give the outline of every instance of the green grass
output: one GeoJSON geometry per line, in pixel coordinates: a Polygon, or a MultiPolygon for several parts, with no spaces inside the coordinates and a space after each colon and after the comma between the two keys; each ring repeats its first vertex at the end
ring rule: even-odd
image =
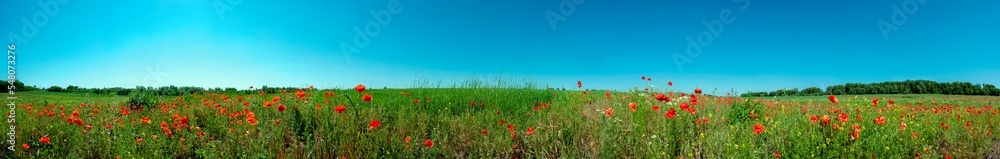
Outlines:
{"type": "MultiPolygon", "coordinates": [[[[825,96],[744,98],[698,96],[699,100],[694,114],[681,110],[677,104],[691,99],[678,97],[681,91],[673,90],[672,103],[660,102],[644,91],[613,92],[610,100],[601,92],[588,92],[582,99],[580,90],[559,91],[542,89],[537,86],[519,87],[523,81],[503,85],[484,81],[469,81],[455,88],[371,89],[364,92],[373,95],[372,103],[361,101],[362,94],[351,90],[306,90],[308,100],[298,99],[293,91],[271,94],[228,92],[205,92],[181,97],[157,97],[161,104],[124,115],[126,96],[92,95],[85,93],[55,93],[39,91],[17,93],[16,152],[2,151],[6,158],[334,158],[505,158],[516,157],[539,158],[730,158],[737,155],[752,158],[772,158],[776,152],[790,158],[910,158],[919,153],[924,157],[938,158],[948,155],[959,158],[979,158],[997,154],[998,136],[985,134],[999,126],[997,109],[992,107],[1000,98],[980,96],[908,95],[883,95],[839,96],[841,104],[832,104],[825,96]],[[90,129],[66,122],[72,111],[79,111],[81,119],[90,129]],[[831,124],[809,123],[812,115],[829,115],[833,120],[831,124]],[[189,118],[188,127],[173,127],[175,116],[189,118]],[[846,113],[851,120],[843,123],[837,120],[835,111],[846,113]],[[850,139],[854,123],[861,127],[858,140],[850,139]],[[259,124],[248,125],[246,112],[253,112],[259,124]],[[669,120],[664,114],[673,107],[679,116],[669,120]],[[159,125],[165,121],[173,134],[169,138],[159,125]],[[269,108],[262,104],[276,96],[282,98],[269,108]],[[887,123],[881,126],[872,121],[879,116],[887,117],[887,123]],[[765,126],[762,134],[753,134],[755,123],[765,126]],[[371,120],[380,120],[381,127],[369,130],[371,120]],[[342,114],[333,111],[338,104],[348,107],[342,114]],[[871,101],[875,97],[880,98],[880,107],[873,107],[871,101]],[[45,135],[52,139],[48,145],[38,141],[45,135]],[[433,147],[423,146],[426,139],[433,140],[433,147]],[[638,105],[633,113],[628,106],[632,101],[638,105]],[[277,110],[279,103],[288,107],[282,113],[277,110]],[[151,125],[140,122],[143,117],[149,117],[151,125]],[[901,121],[908,124],[907,130],[900,130],[901,121]],[[332,92],[336,96],[325,98],[323,92],[332,92]],[[950,125],[948,131],[941,128],[940,123],[950,125]],[[531,136],[526,133],[528,128],[535,129],[531,136]],[[896,105],[887,105],[889,99],[895,100],[896,105]],[[613,110],[609,117],[604,112],[609,108],[613,110]],[[513,125],[514,131],[508,131],[507,125],[513,125]],[[654,112],[652,105],[662,106],[654,112]],[[26,142],[30,149],[20,148],[26,142]],[[758,114],[756,119],[747,112],[758,114]],[[832,129],[837,124],[842,130],[832,129]],[[54,112],[49,117],[46,110],[54,112]]],[[[11,123],[3,122],[0,126],[8,128],[11,123]]]]}

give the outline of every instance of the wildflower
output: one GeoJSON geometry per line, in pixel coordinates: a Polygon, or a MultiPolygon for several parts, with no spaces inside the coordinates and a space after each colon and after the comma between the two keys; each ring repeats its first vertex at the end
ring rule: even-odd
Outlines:
{"type": "Polygon", "coordinates": [[[631,102],[630,104],[629,102],[629,107],[632,112],[635,112],[636,110],[636,104],[635,102],[631,102]]]}
{"type": "Polygon", "coordinates": [[[424,146],[428,148],[431,148],[434,144],[434,142],[430,139],[426,139],[424,142],[424,146]]]}
{"type": "Polygon", "coordinates": [[[341,113],[346,110],[346,106],[344,105],[341,105],[337,106],[334,108],[336,113],[339,113],[337,114],[341,113]]]}
{"type": "Polygon", "coordinates": [[[823,115],[821,118],[821,122],[824,124],[829,124],[831,120],[829,116],[827,115],[823,115]]]}
{"type": "Polygon", "coordinates": [[[279,112],[283,112],[286,108],[284,104],[279,104],[279,107],[278,105],[277,109],[279,112]]]}
{"type": "Polygon", "coordinates": [[[872,121],[880,125],[884,125],[886,121],[886,119],[884,116],[880,116],[878,117],[872,121]]]}
{"type": "Polygon", "coordinates": [[[48,136],[44,136],[40,138],[39,142],[46,144],[51,144],[50,142],[50,138],[48,136]]]}
{"type": "Polygon", "coordinates": [[[376,119],[377,120],[373,120],[370,122],[368,130],[371,130],[377,128],[381,126],[380,122],[376,119]]]}
{"type": "Polygon", "coordinates": [[[534,133],[534,131],[533,127],[529,127],[526,132],[526,135],[530,135],[534,133]]]}
{"type": "Polygon", "coordinates": [[[668,81],[668,86],[672,86],[673,85],[672,81],[668,81]]]}
{"type": "Polygon", "coordinates": [[[764,126],[759,123],[758,123],[754,125],[754,129],[753,133],[756,135],[761,133],[764,132],[764,126]]]}
{"type": "Polygon", "coordinates": [[[362,100],[367,102],[371,102],[372,98],[373,97],[369,94],[365,94],[362,98],[362,100]]]}
{"type": "Polygon", "coordinates": [[[840,114],[838,119],[842,122],[847,122],[849,119],[848,115],[843,113],[840,114]]]}
{"type": "Polygon", "coordinates": [[[359,83],[355,88],[355,90],[359,93],[363,93],[366,89],[366,87],[362,84],[359,83]]]}
{"type": "Polygon", "coordinates": [[[668,119],[673,119],[671,118],[677,117],[676,110],[674,108],[670,108],[665,115],[668,119]]]}
{"type": "Polygon", "coordinates": [[[840,103],[838,102],[838,98],[836,96],[832,95],[831,94],[828,98],[828,100],[835,104],[836,104],[840,103]]]}
{"type": "Polygon", "coordinates": [[[582,82],[580,81],[577,82],[578,88],[581,88],[582,86],[582,82]]]}

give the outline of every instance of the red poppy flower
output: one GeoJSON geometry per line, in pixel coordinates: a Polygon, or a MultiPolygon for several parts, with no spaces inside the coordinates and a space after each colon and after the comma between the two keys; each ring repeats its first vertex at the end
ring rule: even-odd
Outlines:
{"type": "Polygon", "coordinates": [[[605,95],[607,99],[611,99],[612,98],[611,93],[610,91],[606,91],[605,95]]]}
{"type": "Polygon", "coordinates": [[[630,104],[629,102],[629,107],[632,112],[635,112],[636,110],[636,104],[635,102],[631,102],[630,104]]]}
{"type": "Polygon", "coordinates": [[[839,103],[837,97],[833,95],[830,95],[828,98],[828,100],[832,102],[833,103],[837,104],[839,103]]]}
{"type": "Polygon", "coordinates": [[[658,111],[660,108],[661,107],[657,105],[653,105],[652,108],[654,111],[658,111]]]}
{"type": "Polygon", "coordinates": [[[872,100],[873,106],[874,107],[878,107],[878,101],[879,103],[878,99],[874,99],[872,100]]]}
{"type": "Polygon", "coordinates": [[[484,129],[484,130],[481,131],[482,136],[483,135],[487,135],[488,133],[488,131],[484,129]]]}
{"type": "Polygon", "coordinates": [[[414,101],[414,104],[419,104],[419,99],[414,99],[413,103],[414,101]]]}
{"type": "Polygon", "coordinates": [[[44,136],[40,138],[39,142],[46,144],[51,144],[50,142],[50,138],[48,136],[44,136]]]}
{"type": "Polygon", "coordinates": [[[431,139],[426,139],[424,142],[424,146],[428,148],[429,148],[433,147],[434,143],[431,139]]]}
{"type": "Polygon", "coordinates": [[[646,78],[643,74],[642,79],[642,80],[646,80],[646,78]]]}
{"type": "Polygon", "coordinates": [[[246,119],[247,121],[247,123],[251,124],[249,125],[254,125],[254,126],[258,124],[259,122],[255,117],[251,116],[250,116],[246,119]]]}
{"type": "Polygon", "coordinates": [[[339,113],[337,114],[341,113],[346,110],[346,106],[344,105],[341,105],[337,106],[334,108],[336,113],[339,113]]]}
{"type": "Polygon", "coordinates": [[[876,124],[883,125],[884,125],[886,121],[886,118],[884,116],[880,116],[876,118],[872,121],[875,122],[876,124]]]}
{"type": "Polygon", "coordinates": [[[646,78],[648,79],[646,80],[651,82],[652,78],[646,78]]]}
{"type": "Polygon", "coordinates": [[[907,127],[907,124],[905,122],[901,122],[900,126],[901,130],[904,130],[905,131],[907,127]]]}
{"type": "Polygon", "coordinates": [[[610,117],[612,115],[613,111],[613,109],[611,108],[606,108],[605,111],[606,116],[610,117]]]}
{"type": "Polygon", "coordinates": [[[892,99],[889,99],[888,102],[891,106],[892,105],[895,103],[892,99]]]}
{"type": "Polygon", "coordinates": [[[515,128],[513,124],[508,124],[506,128],[510,131],[515,131],[515,128]]]}
{"type": "Polygon", "coordinates": [[[283,112],[286,108],[284,104],[279,104],[279,107],[278,105],[277,109],[279,112],[283,112]]]}
{"type": "Polygon", "coordinates": [[[838,119],[842,122],[847,122],[849,119],[848,115],[843,113],[840,114],[838,119]]]}
{"type": "Polygon", "coordinates": [[[533,127],[529,127],[526,132],[526,135],[530,135],[534,133],[534,131],[533,127]]]}
{"type": "Polygon", "coordinates": [[[828,124],[830,123],[831,119],[828,115],[823,115],[821,118],[821,122],[824,124],[828,124]]]}
{"type": "Polygon", "coordinates": [[[142,143],[143,142],[143,138],[139,137],[138,139],[137,137],[137,143],[142,143]]]}
{"type": "Polygon", "coordinates": [[[580,81],[577,82],[578,88],[581,88],[582,86],[582,82],[580,81]]]}
{"type": "Polygon", "coordinates": [[[296,96],[301,99],[305,97],[306,94],[300,89],[300,91],[299,89],[296,93],[296,96]]]}
{"type": "Polygon", "coordinates": [[[249,88],[252,89],[255,87],[251,85],[250,84],[249,88]]]}
{"type": "Polygon", "coordinates": [[[680,109],[683,110],[688,110],[690,107],[688,103],[681,103],[680,105],[680,109]]]}
{"type": "Polygon", "coordinates": [[[373,120],[370,122],[368,130],[371,130],[377,128],[381,126],[380,122],[376,119],[377,120],[373,120]]]}
{"type": "Polygon", "coordinates": [[[473,101],[471,101],[471,105],[474,106],[476,105],[476,103],[473,99],[473,101]]]}
{"type": "Polygon", "coordinates": [[[673,85],[672,81],[668,81],[668,86],[672,86],[673,85]]]}
{"type": "Polygon", "coordinates": [[[810,122],[814,124],[816,124],[818,122],[818,118],[820,118],[816,115],[812,115],[810,118],[810,122]]]}
{"type": "Polygon", "coordinates": [[[694,91],[696,94],[702,94],[702,90],[701,89],[696,87],[694,91]]]}
{"type": "Polygon", "coordinates": [[[657,100],[663,102],[670,102],[671,100],[667,95],[660,93],[655,96],[656,101],[657,100]]]}
{"type": "Polygon", "coordinates": [[[22,148],[26,150],[31,148],[30,147],[27,143],[23,143],[25,144],[22,144],[22,148]]]}
{"type": "Polygon", "coordinates": [[[271,107],[272,105],[273,104],[269,101],[265,101],[264,103],[264,107],[271,107]]]}
{"type": "Polygon", "coordinates": [[[781,154],[779,152],[775,151],[774,154],[775,158],[780,158],[781,156],[781,154]]]}
{"type": "Polygon", "coordinates": [[[367,102],[371,102],[372,98],[373,97],[369,94],[365,94],[362,98],[363,101],[367,102]]]}
{"type": "Polygon", "coordinates": [[[151,121],[148,116],[144,117],[140,120],[141,123],[150,124],[151,124],[151,121]]]}
{"type": "Polygon", "coordinates": [[[850,139],[855,140],[859,139],[859,137],[860,129],[854,129],[854,130],[851,135],[852,138],[850,139]]]}
{"type": "Polygon", "coordinates": [[[754,129],[753,133],[756,135],[762,133],[764,130],[764,126],[759,123],[758,123],[754,125],[754,129]]]}
{"type": "Polygon", "coordinates": [[[355,88],[355,90],[359,93],[363,93],[366,89],[366,87],[362,84],[359,83],[355,88]]]}
{"type": "Polygon", "coordinates": [[[670,108],[665,115],[668,119],[673,119],[671,118],[677,117],[676,110],[674,108],[670,108]]]}
{"type": "Polygon", "coordinates": [[[272,98],[272,102],[276,102],[280,100],[280,97],[279,96],[275,96],[272,98]]]}
{"type": "Polygon", "coordinates": [[[914,139],[918,138],[918,133],[916,132],[912,132],[912,136],[914,139]]]}

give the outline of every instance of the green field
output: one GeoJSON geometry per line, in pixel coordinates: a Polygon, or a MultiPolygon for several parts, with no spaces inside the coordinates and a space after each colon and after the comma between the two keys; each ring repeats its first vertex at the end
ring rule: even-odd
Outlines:
{"type": "MultiPolygon", "coordinates": [[[[362,93],[352,89],[328,90],[310,90],[302,87],[301,99],[295,90],[265,94],[255,91],[207,91],[181,96],[159,96],[150,98],[155,104],[132,107],[125,105],[130,96],[101,95],[79,92],[54,92],[36,91],[16,93],[15,152],[3,151],[4,158],[340,158],[658,158],[908,158],[919,156],[926,158],[979,158],[1000,156],[1000,138],[993,132],[1000,124],[997,108],[992,107],[1000,101],[996,96],[907,95],[840,95],[837,104],[822,96],[740,98],[723,96],[692,95],[693,90],[670,90],[614,92],[596,91],[585,92],[577,88],[564,91],[539,89],[485,88],[368,89],[362,93]],[[830,122],[810,121],[813,116],[830,116],[830,122]],[[669,102],[657,100],[657,91],[670,98],[669,102]],[[362,100],[364,93],[372,96],[370,103],[362,100]],[[338,105],[347,109],[337,113],[338,105]],[[843,122],[840,115],[848,117],[843,122]]],[[[5,133],[12,123],[3,122],[5,133]]]]}

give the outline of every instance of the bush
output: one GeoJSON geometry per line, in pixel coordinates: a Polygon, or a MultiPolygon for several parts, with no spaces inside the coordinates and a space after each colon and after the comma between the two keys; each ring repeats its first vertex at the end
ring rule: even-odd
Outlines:
{"type": "Polygon", "coordinates": [[[130,109],[135,110],[139,110],[145,108],[153,109],[154,106],[155,108],[156,101],[154,100],[154,96],[148,94],[143,92],[139,92],[141,93],[134,93],[129,99],[126,103],[129,107],[130,109]]]}
{"type": "Polygon", "coordinates": [[[65,92],[68,91],[62,88],[63,87],[56,86],[52,86],[47,89],[46,90],[50,92],[65,92]]]}
{"type": "Polygon", "coordinates": [[[131,89],[122,89],[116,92],[117,95],[125,96],[130,94],[131,93],[131,89]]]}

